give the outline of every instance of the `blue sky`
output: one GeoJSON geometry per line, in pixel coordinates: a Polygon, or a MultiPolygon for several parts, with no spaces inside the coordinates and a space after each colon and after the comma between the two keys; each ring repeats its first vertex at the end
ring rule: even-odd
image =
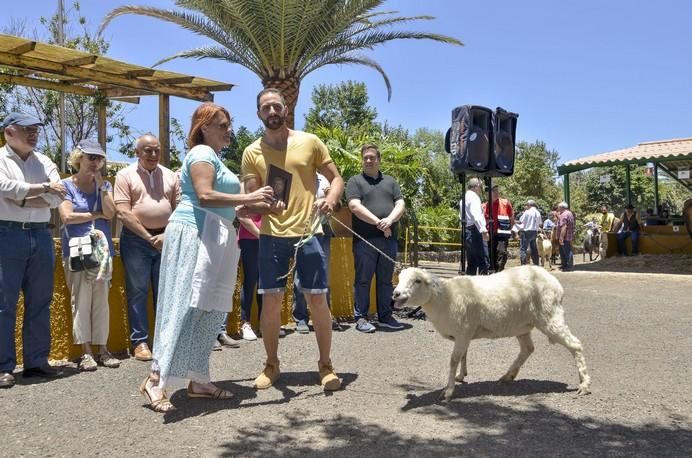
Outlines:
{"type": "MultiPolygon", "coordinates": [[[[403,27],[452,35],[466,44],[462,48],[428,41],[401,41],[382,46],[367,54],[382,65],[392,81],[393,97],[388,103],[385,85],[378,73],[365,67],[343,66],[320,69],[304,79],[297,108],[296,127],[301,128],[313,85],[352,80],[367,83],[371,105],[378,110],[378,120],[413,130],[419,127],[447,130],[452,107],[467,104],[501,107],[519,113],[518,140],[541,140],[560,153],[561,162],[634,145],[640,142],[690,136],[692,82],[689,55],[692,48],[691,5],[685,0],[532,1],[498,0],[487,2],[459,0],[389,0],[383,9],[399,11],[401,15],[433,15],[436,19],[403,27]]],[[[145,17],[127,16],[116,19],[105,31],[111,44],[109,57],[147,66],[159,59],[209,42],[172,25],[145,17]]],[[[261,86],[259,79],[241,66],[212,61],[178,60],[165,64],[160,68],[237,84],[231,92],[217,94],[216,101],[230,109],[236,126],[258,127],[254,99],[261,86]]],[[[38,18],[56,11],[58,0],[30,0],[12,3],[0,18],[0,28],[12,19],[25,19],[39,29],[38,18]]],[[[134,4],[173,7],[173,0],[81,0],[82,12],[95,28],[105,14],[116,6],[134,4]]],[[[127,117],[136,131],[157,131],[157,98],[145,98],[127,117]]],[[[187,126],[196,102],[171,97],[171,114],[187,126]]]]}

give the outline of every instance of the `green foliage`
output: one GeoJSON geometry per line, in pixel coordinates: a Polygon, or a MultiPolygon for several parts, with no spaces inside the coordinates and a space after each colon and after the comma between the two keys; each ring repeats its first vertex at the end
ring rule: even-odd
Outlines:
{"type": "MultiPolygon", "coordinates": [[[[126,110],[122,104],[109,102],[108,100],[73,94],[65,94],[66,149],[68,153],[81,139],[96,138],[98,116],[97,103],[105,103],[109,130],[107,138],[108,143],[117,137],[120,144],[120,152],[132,156],[134,140],[131,130],[125,121],[126,110]]],[[[22,111],[33,115],[43,120],[45,126],[40,136],[38,149],[58,162],[61,149],[59,122],[59,114],[60,96],[59,92],[12,85],[1,85],[0,90],[2,102],[0,106],[0,117],[11,111],[22,111]]],[[[75,2],[65,16],[65,47],[99,55],[105,54],[109,44],[101,37],[91,33],[86,20],[81,14],[79,3],[75,2]],[[76,30],[71,30],[70,25],[77,25],[76,30]]],[[[60,21],[57,14],[51,17],[42,17],[39,22],[44,26],[46,36],[37,38],[52,44],[58,44],[60,21]]],[[[2,32],[20,36],[27,36],[23,24],[16,24],[13,28],[2,32]]],[[[11,73],[9,69],[1,71],[11,73]]]]}
{"type": "Polygon", "coordinates": [[[312,94],[312,106],[305,117],[305,130],[311,132],[318,126],[337,127],[349,132],[359,131],[370,132],[376,127],[374,121],[377,116],[376,110],[368,104],[369,99],[366,86],[361,82],[347,81],[334,85],[319,85],[314,88],[312,94]]]}
{"type": "Polygon", "coordinates": [[[553,150],[549,150],[544,142],[538,141],[531,143],[522,141],[517,144],[516,149],[514,168],[514,173],[511,177],[494,179],[493,181],[498,184],[502,196],[508,199],[512,202],[515,209],[522,208],[528,198],[536,200],[540,210],[545,213],[561,200],[561,189],[556,183],[554,178],[557,174],[557,162],[559,158],[559,153],[553,150]]]}
{"type": "MultiPolygon", "coordinates": [[[[461,238],[460,231],[455,229],[460,227],[459,220],[459,214],[457,210],[449,207],[441,206],[428,206],[422,208],[415,213],[416,220],[419,228],[418,235],[420,249],[437,251],[454,250],[458,249],[458,245],[441,245],[426,243],[427,242],[458,244],[461,238]]],[[[411,220],[408,224],[412,228],[413,224],[411,220]]],[[[409,240],[414,236],[409,235],[409,240]]]]}

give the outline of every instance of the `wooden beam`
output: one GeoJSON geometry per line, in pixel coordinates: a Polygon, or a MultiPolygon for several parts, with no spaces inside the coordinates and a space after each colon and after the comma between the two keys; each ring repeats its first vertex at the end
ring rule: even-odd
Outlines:
{"type": "Polygon", "coordinates": [[[97,60],[98,56],[94,55],[87,56],[76,58],[62,62],[63,65],[77,67],[85,65],[93,64],[97,60]]]}
{"type": "Polygon", "coordinates": [[[35,48],[37,43],[34,41],[29,41],[22,44],[8,50],[7,49],[7,53],[15,55],[19,55],[27,53],[33,51],[35,48]]]}
{"type": "Polygon", "coordinates": [[[131,97],[111,97],[109,98],[110,100],[123,103],[138,104],[140,103],[140,97],[135,97],[129,96],[131,97]]]}
{"type": "Polygon", "coordinates": [[[139,89],[201,101],[210,101],[212,98],[210,93],[204,89],[195,89],[176,86],[169,86],[152,81],[124,78],[119,75],[82,67],[69,67],[55,62],[24,56],[17,56],[4,52],[0,52],[0,65],[7,65],[51,73],[56,73],[78,78],[86,78],[92,81],[130,88],[139,89]]]}
{"type": "Polygon", "coordinates": [[[0,75],[0,83],[7,84],[16,84],[22,86],[31,87],[81,95],[90,96],[95,96],[98,92],[92,89],[67,83],[61,83],[37,79],[11,75],[0,75]]]}
{"type": "Polygon", "coordinates": [[[155,70],[147,68],[141,68],[143,69],[138,69],[129,71],[123,74],[119,74],[122,75],[128,78],[129,79],[135,79],[139,77],[148,77],[154,75],[155,71],[155,70]]]}
{"type": "Polygon", "coordinates": [[[124,97],[147,96],[157,95],[155,91],[151,91],[132,89],[125,88],[119,87],[107,86],[101,88],[102,92],[109,98],[124,97]]]}
{"type": "Polygon", "coordinates": [[[169,96],[164,94],[159,94],[159,141],[161,146],[162,158],[162,162],[166,167],[170,167],[170,105],[169,96]]]}
{"type": "Polygon", "coordinates": [[[191,76],[181,76],[179,77],[159,78],[155,78],[153,81],[164,84],[184,84],[191,83],[195,78],[191,76]]]}

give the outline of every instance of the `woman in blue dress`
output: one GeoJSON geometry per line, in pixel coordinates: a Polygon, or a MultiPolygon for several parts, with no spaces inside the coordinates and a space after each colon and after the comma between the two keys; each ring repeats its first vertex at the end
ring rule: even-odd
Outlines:
{"type": "MultiPolygon", "coordinates": [[[[245,204],[271,202],[272,190],[268,185],[250,194],[242,194],[238,177],[225,166],[219,157],[220,151],[231,143],[231,117],[226,109],[212,103],[203,103],[193,113],[187,142],[190,149],[183,161],[180,174],[182,194],[180,203],[172,215],[166,228],[162,255],[153,354],[154,359],[150,373],[139,389],[147,399],[150,407],[157,412],[168,412],[174,408],[168,397],[166,388],[183,384],[188,379],[187,397],[223,400],[231,398],[234,394],[211,383],[209,373],[209,358],[224,313],[199,298],[220,298],[207,292],[220,290],[214,279],[231,269],[237,269],[238,249],[233,228],[229,223],[236,217],[235,207],[245,204]],[[212,238],[224,235],[233,242],[217,250],[207,249],[205,233],[217,231],[212,238]],[[225,263],[204,262],[227,249],[236,265],[225,263]],[[200,272],[200,266],[211,266],[209,270],[200,272]]],[[[224,298],[230,307],[232,295],[224,298]]]]}

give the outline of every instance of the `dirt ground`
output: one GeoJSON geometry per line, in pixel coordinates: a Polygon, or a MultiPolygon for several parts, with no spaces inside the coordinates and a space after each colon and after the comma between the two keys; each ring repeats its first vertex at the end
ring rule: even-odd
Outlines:
{"type": "Polygon", "coordinates": [[[451,343],[439,337],[426,320],[404,319],[406,330],[363,335],[350,328],[334,335],[333,361],[345,384],[342,391],[325,395],[317,384],[315,335],[290,334],[281,340],[282,377],[276,387],[257,393],[251,385],[263,362],[262,342],[241,342],[241,349],[226,349],[211,355],[212,376],[220,386],[237,394],[231,401],[190,400],[182,390],[172,394],[179,411],[164,416],[148,410],[137,388],[147,372],[148,364],[126,359],[120,368],[79,374],[68,364],[63,379],[28,383],[19,376],[17,387],[0,391],[1,456],[274,456],[545,456],[689,456],[692,452],[692,333],[692,281],[689,258],[681,265],[648,268],[650,272],[674,270],[674,274],[619,272],[632,263],[658,264],[645,258],[621,258],[593,264],[580,264],[575,272],[555,274],[565,287],[566,322],[584,344],[586,361],[593,379],[591,395],[580,397],[575,395],[578,379],[573,359],[566,349],[551,344],[534,330],[535,351],[512,385],[496,384],[519,350],[515,339],[475,340],[470,346],[467,384],[458,384],[450,403],[437,402],[447,374],[451,343]]]}

